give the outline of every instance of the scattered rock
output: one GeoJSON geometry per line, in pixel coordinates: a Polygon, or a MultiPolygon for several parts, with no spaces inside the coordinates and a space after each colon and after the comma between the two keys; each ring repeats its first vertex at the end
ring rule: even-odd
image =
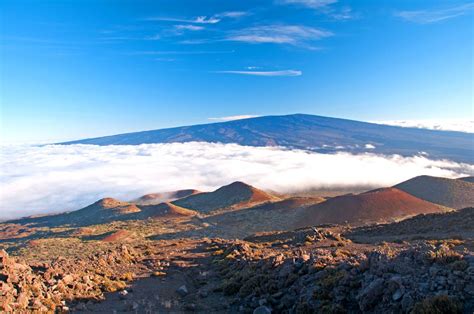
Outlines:
{"type": "Polygon", "coordinates": [[[123,300],[127,299],[128,294],[129,294],[127,290],[123,290],[119,292],[119,298],[123,300]]]}
{"type": "Polygon", "coordinates": [[[260,306],[254,309],[253,314],[271,314],[271,309],[266,306],[262,306],[264,305],[260,306]]]}
{"type": "Polygon", "coordinates": [[[185,297],[189,293],[187,288],[186,285],[183,285],[179,287],[176,291],[180,296],[185,297]]]}
{"type": "Polygon", "coordinates": [[[393,301],[397,301],[400,300],[403,295],[402,291],[399,289],[398,289],[393,293],[392,298],[393,301]]]}

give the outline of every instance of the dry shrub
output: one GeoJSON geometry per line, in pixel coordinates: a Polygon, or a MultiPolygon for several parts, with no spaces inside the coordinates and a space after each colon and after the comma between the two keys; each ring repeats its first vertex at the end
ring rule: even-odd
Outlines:
{"type": "Polygon", "coordinates": [[[451,298],[446,295],[439,295],[441,296],[436,296],[429,298],[427,298],[422,301],[417,303],[414,307],[412,311],[413,314],[439,314],[450,313],[454,314],[458,313],[462,313],[463,307],[461,303],[457,299],[451,298]]]}
{"type": "Polygon", "coordinates": [[[433,251],[429,251],[427,257],[431,262],[441,264],[447,264],[462,260],[462,255],[452,250],[447,246],[442,244],[439,248],[433,251]]]}

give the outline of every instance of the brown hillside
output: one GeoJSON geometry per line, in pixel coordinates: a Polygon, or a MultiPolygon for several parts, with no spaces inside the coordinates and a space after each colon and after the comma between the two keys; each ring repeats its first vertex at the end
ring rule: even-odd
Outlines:
{"type": "Polygon", "coordinates": [[[274,196],[242,182],[234,182],[234,183],[224,186],[212,192],[207,192],[189,196],[172,202],[174,204],[182,207],[204,212],[208,212],[219,209],[232,208],[240,208],[247,207],[261,203],[278,200],[278,197],[274,196]]]}
{"type": "Polygon", "coordinates": [[[306,226],[327,223],[340,223],[361,224],[372,222],[394,221],[392,220],[425,213],[445,212],[450,209],[417,198],[403,191],[393,188],[383,188],[356,195],[346,195],[333,198],[321,203],[307,208],[302,215],[296,226],[306,226]]]}
{"type": "Polygon", "coordinates": [[[379,241],[382,239],[387,241],[420,239],[427,238],[432,239],[455,238],[460,238],[465,239],[474,238],[474,208],[466,208],[457,211],[453,211],[446,213],[438,213],[423,215],[418,215],[412,218],[395,223],[363,227],[352,230],[347,236],[361,242],[370,242],[379,241]]]}
{"type": "Polygon", "coordinates": [[[131,236],[131,234],[129,231],[125,230],[120,230],[108,235],[101,240],[101,241],[106,242],[112,242],[121,241],[125,240],[131,236]]]}
{"type": "Polygon", "coordinates": [[[188,216],[193,216],[197,214],[195,211],[184,208],[173,204],[168,202],[164,203],[161,203],[157,205],[152,205],[142,206],[142,214],[144,216],[139,218],[170,218],[188,216]]]}
{"type": "Polygon", "coordinates": [[[140,208],[133,204],[127,203],[129,202],[124,202],[111,198],[104,198],[95,203],[91,205],[89,209],[92,210],[96,209],[107,210],[111,210],[116,212],[117,213],[122,214],[126,214],[140,212],[140,208]]]}
{"type": "Polygon", "coordinates": [[[268,210],[289,210],[317,204],[325,201],[325,198],[321,197],[291,197],[280,201],[270,202],[255,206],[249,209],[268,210]]]}
{"type": "Polygon", "coordinates": [[[153,193],[144,195],[137,199],[131,202],[141,205],[151,205],[158,204],[164,202],[170,202],[182,198],[192,195],[200,193],[200,191],[192,189],[183,189],[185,190],[169,191],[171,192],[153,193]]]}
{"type": "Polygon", "coordinates": [[[428,176],[419,176],[396,185],[395,187],[421,199],[434,203],[457,209],[474,206],[474,183],[464,180],[452,179],[428,176]]]}
{"type": "Polygon", "coordinates": [[[140,214],[141,209],[134,204],[124,202],[111,198],[104,198],[90,205],[78,210],[59,214],[49,215],[38,217],[28,217],[10,221],[13,223],[24,225],[40,227],[41,226],[46,226],[50,227],[64,225],[83,226],[106,223],[111,221],[132,219],[133,218],[140,214]]]}
{"type": "Polygon", "coordinates": [[[325,200],[321,198],[303,197],[294,197],[273,202],[267,202],[247,208],[239,208],[239,210],[225,211],[205,218],[202,220],[210,225],[217,227],[212,229],[210,235],[214,237],[237,238],[245,237],[257,232],[267,231],[286,230],[291,229],[295,224],[298,219],[308,206],[312,206],[325,200]]]}

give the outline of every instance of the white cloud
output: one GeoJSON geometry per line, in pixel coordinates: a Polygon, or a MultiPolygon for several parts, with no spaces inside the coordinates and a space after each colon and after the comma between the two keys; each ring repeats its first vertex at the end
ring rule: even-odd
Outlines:
{"type": "Polygon", "coordinates": [[[354,14],[351,7],[344,7],[343,8],[336,12],[334,12],[330,13],[330,16],[335,19],[338,20],[342,21],[343,20],[349,20],[358,17],[358,14],[354,14]]]}
{"type": "Polygon", "coordinates": [[[224,54],[235,53],[235,50],[222,51],[208,50],[188,50],[190,51],[182,50],[173,50],[175,51],[167,50],[169,51],[164,50],[160,51],[159,50],[156,50],[152,51],[137,51],[129,53],[127,54],[134,55],[184,55],[205,54],[224,54]]]}
{"type": "Polygon", "coordinates": [[[175,25],[174,27],[178,30],[185,30],[196,31],[203,30],[204,28],[203,26],[191,25],[175,25]]]}
{"type": "Polygon", "coordinates": [[[296,76],[300,76],[302,75],[302,71],[296,70],[283,70],[279,71],[216,71],[213,73],[230,74],[246,75],[255,76],[276,77],[281,76],[292,77],[296,76]]]}
{"type": "Polygon", "coordinates": [[[78,209],[106,196],[129,200],[147,193],[187,188],[210,190],[239,179],[259,187],[283,192],[303,188],[334,188],[360,185],[377,187],[392,185],[417,175],[429,175],[453,177],[473,175],[474,166],[446,161],[434,161],[422,156],[406,158],[398,156],[379,156],[372,154],[352,155],[348,153],[339,153],[332,155],[265,147],[247,147],[233,144],[199,143],[147,144],[135,146],[52,145],[48,146],[2,146],[0,152],[0,220],[32,214],[57,212],[78,209]]]}
{"type": "Polygon", "coordinates": [[[249,15],[249,12],[241,11],[228,11],[218,14],[214,15],[218,17],[229,18],[238,18],[249,15]]]}
{"type": "Polygon", "coordinates": [[[284,4],[291,4],[300,5],[311,8],[316,9],[322,8],[328,6],[332,4],[337,3],[337,0],[280,0],[279,3],[284,4]]]}
{"type": "Polygon", "coordinates": [[[153,41],[160,40],[161,38],[162,37],[158,34],[156,34],[154,35],[145,37],[144,40],[148,40],[153,41]]]}
{"type": "Polygon", "coordinates": [[[442,119],[438,120],[401,120],[379,121],[374,121],[374,123],[384,124],[405,127],[410,127],[428,129],[434,130],[453,131],[457,131],[469,133],[474,133],[474,120],[454,119],[442,119]]]}
{"type": "Polygon", "coordinates": [[[218,23],[222,20],[220,19],[215,17],[199,16],[191,19],[181,18],[161,17],[153,17],[147,18],[144,20],[151,21],[155,21],[174,22],[186,23],[205,24],[214,24],[218,23]]]}
{"type": "Polygon", "coordinates": [[[173,62],[177,60],[174,58],[156,58],[153,60],[161,62],[173,62]]]}
{"type": "Polygon", "coordinates": [[[260,26],[250,27],[235,31],[228,35],[225,40],[250,43],[263,43],[288,44],[298,46],[306,45],[307,42],[313,41],[334,35],[328,31],[315,28],[297,25],[264,25],[260,26]]]}
{"type": "Polygon", "coordinates": [[[339,7],[333,6],[339,1],[335,0],[277,0],[276,3],[284,5],[295,5],[308,8],[317,11],[330,17],[336,20],[347,20],[355,18],[359,14],[354,14],[351,7],[347,6],[339,7]]]}
{"type": "Polygon", "coordinates": [[[215,24],[220,22],[220,19],[215,17],[199,16],[192,22],[196,23],[205,24],[215,24]]]}
{"type": "Polygon", "coordinates": [[[199,16],[192,18],[184,18],[162,17],[151,17],[144,19],[147,21],[153,21],[176,22],[185,23],[204,24],[215,24],[219,23],[223,19],[227,18],[236,19],[245,16],[249,15],[249,13],[244,11],[228,11],[209,16],[199,16]]]}
{"type": "Polygon", "coordinates": [[[365,144],[365,148],[368,149],[375,149],[375,146],[372,144],[365,144]]]}
{"type": "Polygon", "coordinates": [[[209,120],[214,121],[231,121],[245,119],[259,117],[258,115],[235,115],[233,116],[217,117],[213,117],[207,119],[209,120]]]}
{"type": "Polygon", "coordinates": [[[395,16],[399,17],[407,21],[422,24],[429,24],[439,22],[450,19],[470,13],[474,8],[474,3],[468,3],[464,4],[451,7],[431,10],[402,11],[395,12],[395,16]]]}

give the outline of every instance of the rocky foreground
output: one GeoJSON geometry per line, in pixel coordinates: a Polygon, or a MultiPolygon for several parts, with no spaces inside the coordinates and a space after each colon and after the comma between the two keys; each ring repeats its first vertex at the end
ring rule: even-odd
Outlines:
{"type": "Polygon", "coordinates": [[[110,243],[109,249],[81,257],[55,257],[49,261],[35,262],[28,259],[28,263],[20,257],[11,257],[4,250],[0,254],[0,310],[10,312],[26,311],[89,312],[99,311],[150,312],[235,312],[252,313],[359,312],[470,313],[474,312],[474,259],[472,239],[458,240],[420,240],[408,242],[367,244],[356,243],[345,237],[342,227],[303,228],[295,231],[259,234],[243,240],[209,239],[188,239],[130,242],[126,244],[110,243]]]}

